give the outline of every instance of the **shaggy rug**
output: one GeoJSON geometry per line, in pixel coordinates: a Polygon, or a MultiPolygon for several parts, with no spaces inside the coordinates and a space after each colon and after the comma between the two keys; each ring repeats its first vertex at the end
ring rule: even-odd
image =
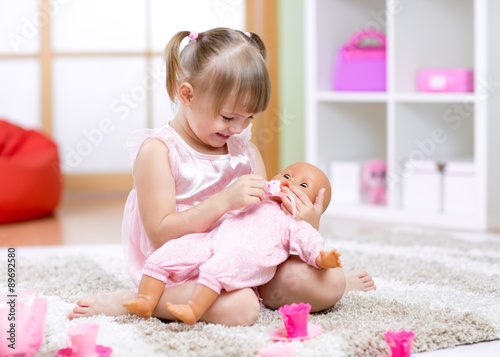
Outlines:
{"type": "MultiPolygon", "coordinates": [[[[307,341],[290,343],[296,349],[296,356],[373,356],[387,352],[383,334],[389,330],[412,330],[415,334],[413,353],[496,339],[500,338],[500,235],[445,234],[431,231],[401,228],[374,235],[327,238],[327,248],[337,248],[341,253],[345,269],[367,270],[373,277],[378,287],[377,291],[367,293],[353,292],[346,294],[337,305],[321,313],[311,314],[310,322],[321,326],[324,332],[316,338],[307,341]]],[[[125,272],[120,246],[102,246],[17,248],[18,289],[37,289],[48,301],[45,335],[39,356],[54,356],[58,349],[65,347],[67,325],[87,320],[97,322],[100,326],[97,343],[114,349],[114,356],[256,356],[260,347],[272,344],[268,333],[282,325],[279,312],[263,308],[257,323],[250,327],[227,327],[202,323],[189,326],[179,323],[167,323],[154,318],[145,320],[136,316],[107,317],[102,315],[70,322],[65,317],[76,300],[87,295],[132,287],[125,272]]],[[[1,291],[6,291],[6,269],[0,269],[1,291]]],[[[4,247],[0,253],[0,265],[6,266],[7,253],[4,247]]]]}

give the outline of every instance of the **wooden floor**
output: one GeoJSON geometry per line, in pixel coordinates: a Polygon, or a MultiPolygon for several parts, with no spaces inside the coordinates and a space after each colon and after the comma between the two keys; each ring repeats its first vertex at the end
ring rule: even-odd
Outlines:
{"type": "MultiPolygon", "coordinates": [[[[121,243],[121,224],[124,206],[127,194],[94,194],[80,195],[72,194],[66,196],[53,216],[42,219],[12,224],[0,224],[0,246],[24,246],[57,245],[106,244],[121,243]]],[[[328,218],[324,217],[321,223],[321,233],[326,234],[341,234],[345,235],[360,234],[367,234],[388,229],[392,224],[328,218]]],[[[490,232],[500,233],[499,229],[490,232]]]]}

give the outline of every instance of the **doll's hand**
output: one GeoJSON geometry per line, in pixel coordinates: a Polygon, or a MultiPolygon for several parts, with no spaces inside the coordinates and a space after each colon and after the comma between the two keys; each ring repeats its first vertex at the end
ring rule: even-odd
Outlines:
{"type": "Polygon", "coordinates": [[[261,176],[253,174],[245,175],[240,177],[230,185],[218,194],[218,199],[220,199],[221,203],[226,205],[227,211],[232,210],[240,209],[250,205],[259,204],[262,200],[266,199],[266,186],[261,176]]]}
{"type": "Polygon", "coordinates": [[[337,268],[337,267],[341,268],[342,266],[341,262],[339,258],[342,255],[335,250],[335,249],[328,252],[321,250],[319,255],[316,260],[316,264],[321,267],[324,268],[337,268]]]}
{"type": "MultiPolygon", "coordinates": [[[[298,188],[294,186],[289,187],[282,187],[282,191],[295,197],[295,200],[297,212],[295,219],[298,221],[303,220],[312,225],[315,229],[319,229],[320,218],[323,210],[324,193],[325,189],[320,189],[314,203],[312,203],[308,196],[298,188]]],[[[284,212],[288,214],[292,214],[292,204],[290,199],[286,197],[283,197],[281,207],[284,212]]]]}

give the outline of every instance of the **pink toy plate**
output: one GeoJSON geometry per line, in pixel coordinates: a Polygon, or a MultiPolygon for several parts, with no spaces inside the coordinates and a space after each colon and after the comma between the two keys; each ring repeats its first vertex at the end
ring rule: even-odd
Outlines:
{"type": "MultiPolygon", "coordinates": [[[[102,357],[107,357],[111,355],[112,353],[112,348],[99,345],[96,345],[95,350],[97,356],[102,357]]],[[[73,351],[71,348],[65,348],[61,349],[57,352],[56,357],[72,357],[74,356],[73,351]]]]}
{"type": "Polygon", "coordinates": [[[321,326],[312,323],[308,323],[307,328],[308,332],[308,336],[301,336],[293,338],[288,337],[285,327],[279,328],[272,331],[269,336],[274,341],[281,341],[286,342],[307,340],[318,336],[322,331],[321,326]]]}

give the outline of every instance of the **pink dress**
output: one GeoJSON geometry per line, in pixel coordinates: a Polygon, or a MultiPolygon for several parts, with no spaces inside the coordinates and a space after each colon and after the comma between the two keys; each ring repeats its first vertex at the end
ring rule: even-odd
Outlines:
{"type": "MultiPolygon", "coordinates": [[[[178,212],[192,207],[225,188],[242,175],[252,173],[255,168],[255,159],[253,150],[250,144],[251,126],[247,127],[241,134],[231,136],[228,141],[228,155],[210,155],[199,153],[189,146],[169,124],[159,129],[143,129],[135,131],[129,136],[124,148],[133,164],[141,146],[148,138],[155,138],[163,141],[169,150],[169,158],[175,182],[176,198],[176,208],[178,212]]],[[[141,220],[137,200],[135,184],[125,204],[122,228],[122,239],[125,252],[125,258],[132,281],[138,286],[146,260],[155,250],[148,238],[141,220]]],[[[212,226],[216,227],[224,218],[224,216],[212,226]]]]}
{"type": "Polygon", "coordinates": [[[169,287],[198,277],[198,282],[219,293],[222,289],[229,291],[263,285],[272,279],[278,266],[288,258],[290,250],[297,252],[302,260],[308,264],[317,268],[316,259],[324,245],[324,238],[306,221],[297,221],[282,211],[279,204],[269,200],[257,205],[249,206],[239,211],[230,212],[227,217],[218,227],[207,233],[190,234],[178,239],[168,241],[148,258],[143,273],[164,282],[169,287]]]}

